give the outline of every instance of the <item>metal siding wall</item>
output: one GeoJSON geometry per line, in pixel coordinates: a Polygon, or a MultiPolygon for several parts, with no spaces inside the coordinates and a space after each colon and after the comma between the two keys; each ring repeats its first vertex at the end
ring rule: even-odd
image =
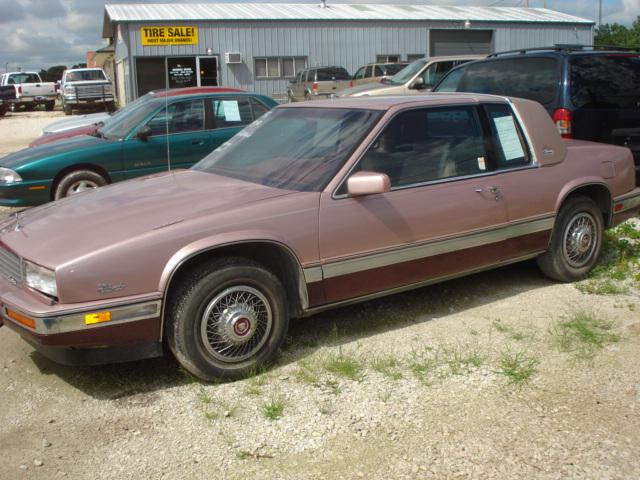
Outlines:
{"type": "MultiPolygon", "coordinates": [[[[212,22],[155,22],[147,24],[135,23],[123,26],[123,33],[129,45],[129,61],[131,76],[135,75],[135,56],[157,56],[206,55],[206,49],[210,47],[219,60],[219,76],[221,85],[254,91],[272,96],[285,95],[289,79],[254,79],[254,57],[306,56],[309,66],[330,65],[341,65],[353,74],[359,66],[374,61],[377,54],[400,54],[404,61],[408,54],[428,53],[429,39],[429,29],[462,29],[460,22],[358,21],[327,22],[311,21],[234,21],[212,22]],[[145,47],[141,45],[140,28],[144,25],[194,25],[198,27],[199,44],[174,47],[145,47]],[[243,63],[238,65],[225,65],[224,52],[238,52],[242,54],[243,63]]],[[[474,22],[472,29],[494,30],[493,44],[496,51],[550,45],[554,43],[569,43],[592,44],[593,38],[592,26],[553,24],[555,25],[474,22]]],[[[132,77],[129,82],[132,93],[134,81],[132,77]]]]}

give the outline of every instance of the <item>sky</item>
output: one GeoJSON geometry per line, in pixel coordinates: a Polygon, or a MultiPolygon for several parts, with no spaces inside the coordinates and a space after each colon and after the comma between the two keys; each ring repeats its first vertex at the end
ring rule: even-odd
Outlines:
{"type": "MultiPolygon", "coordinates": [[[[21,0],[0,0],[0,49],[0,72],[16,70],[19,65],[24,70],[37,70],[55,65],[72,65],[84,61],[86,51],[103,47],[106,43],[101,37],[105,3],[163,3],[163,0],[148,1],[144,0],[21,0]]],[[[640,14],[640,0],[603,0],[603,23],[619,23],[629,26],[640,14]]],[[[338,3],[422,3],[435,5],[524,6],[527,0],[328,0],[329,4],[333,2],[338,3]]],[[[547,8],[597,21],[599,0],[546,0],[547,8]]],[[[530,7],[542,7],[545,0],[528,0],[530,7]]],[[[174,0],[170,3],[197,3],[197,0],[174,0]]],[[[298,0],[298,3],[318,3],[320,0],[298,0]]],[[[280,0],[280,3],[296,3],[296,0],[280,0]]]]}

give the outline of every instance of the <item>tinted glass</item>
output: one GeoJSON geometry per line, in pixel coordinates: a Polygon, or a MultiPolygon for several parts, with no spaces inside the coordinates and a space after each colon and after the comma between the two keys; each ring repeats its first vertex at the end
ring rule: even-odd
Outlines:
{"type": "Polygon", "coordinates": [[[445,62],[438,62],[433,64],[426,69],[421,75],[424,81],[424,85],[428,86],[432,86],[436,84],[447,72],[453,68],[453,61],[447,61],[445,62]]]}
{"type": "Polygon", "coordinates": [[[577,108],[636,108],[640,97],[640,58],[636,55],[610,55],[606,56],[578,56],[571,59],[570,75],[571,83],[571,100],[577,108]]]}
{"type": "Polygon", "coordinates": [[[380,117],[380,113],[366,110],[351,110],[335,108],[283,108],[273,110],[254,122],[193,167],[194,169],[283,189],[303,191],[320,191],[343,164],[380,117]]]}
{"type": "Polygon", "coordinates": [[[459,69],[451,70],[432,91],[436,92],[456,92],[458,88],[458,84],[464,72],[464,69],[460,68],[459,69]]]}
{"type": "Polygon", "coordinates": [[[152,135],[164,135],[167,131],[167,127],[170,134],[204,130],[204,106],[202,100],[194,100],[192,101],[177,102],[169,105],[167,109],[163,109],[152,118],[147,124],[151,129],[152,135]]]}
{"type": "Polygon", "coordinates": [[[345,69],[341,68],[325,68],[317,70],[317,74],[316,81],[341,80],[350,80],[350,75],[345,69]]]}
{"type": "Polygon", "coordinates": [[[558,60],[554,58],[536,57],[526,57],[528,58],[506,59],[473,63],[466,66],[464,74],[460,80],[456,91],[461,92],[487,93],[524,98],[540,102],[544,105],[552,102],[556,99],[560,81],[560,72],[558,60]]]}
{"type": "Polygon", "coordinates": [[[84,71],[77,71],[69,72],[66,76],[66,81],[99,81],[106,80],[104,73],[100,70],[86,70],[84,71]]]}
{"type": "Polygon", "coordinates": [[[385,65],[381,65],[376,68],[380,68],[381,72],[382,72],[381,75],[390,76],[394,75],[400,71],[408,65],[406,64],[389,64],[385,65]]]}
{"type": "Polygon", "coordinates": [[[365,68],[366,67],[361,67],[361,68],[357,70],[356,74],[354,75],[354,79],[360,79],[364,78],[365,68]]]}
{"type": "Polygon", "coordinates": [[[518,124],[512,113],[511,109],[506,105],[496,105],[486,105],[485,108],[488,114],[494,142],[496,148],[498,168],[510,168],[523,165],[530,163],[530,159],[526,145],[518,124]]]}
{"type": "Polygon", "coordinates": [[[358,166],[358,170],[386,173],[390,178],[392,187],[397,187],[480,173],[486,170],[483,135],[474,107],[455,107],[408,111],[400,114],[393,119],[363,157],[358,166]]]}
{"type": "Polygon", "coordinates": [[[252,108],[253,114],[253,119],[256,119],[260,117],[264,114],[269,110],[268,108],[258,101],[254,99],[251,99],[252,108]]]}

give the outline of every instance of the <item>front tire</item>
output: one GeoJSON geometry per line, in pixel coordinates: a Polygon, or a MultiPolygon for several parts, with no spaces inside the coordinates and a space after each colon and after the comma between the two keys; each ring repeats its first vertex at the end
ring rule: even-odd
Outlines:
{"type": "Polygon", "coordinates": [[[72,107],[69,105],[65,103],[63,103],[63,110],[65,115],[68,116],[72,115],[72,107]]]}
{"type": "Polygon", "coordinates": [[[553,231],[549,248],[546,252],[537,258],[538,265],[544,274],[552,279],[563,282],[569,282],[583,279],[591,270],[597,261],[602,246],[603,230],[603,215],[593,200],[580,194],[569,198],[561,208],[556,221],[556,225],[553,231]]]}
{"type": "Polygon", "coordinates": [[[54,200],[58,200],[70,196],[80,193],[86,190],[97,188],[105,185],[109,182],[101,175],[91,170],[75,170],[62,177],[56,186],[54,194],[54,200]]]}
{"type": "Polygon", "coordinates": [[[287,331],[289,318],[284,288],[278,278],[259,264],[247,259],[231,257],[218,259],[200,265],[188,273],[180,282],[168,298],[166,332],[167,343],[178,362],[189,372],[207,382],[221,378],[237,379],[274,360],[287,331]]]}

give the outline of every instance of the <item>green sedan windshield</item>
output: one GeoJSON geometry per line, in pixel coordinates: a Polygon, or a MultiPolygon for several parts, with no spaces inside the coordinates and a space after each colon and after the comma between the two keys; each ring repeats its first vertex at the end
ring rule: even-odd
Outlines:
{"type": "Polygon", "coordinates": [[[334,108],[280,108],[267,113],[214,151],[193,167],[194,169],[287,190],[306,191],[320,191],[340,168],[380,117],[382,112],[377,111],[334,108]]]}

